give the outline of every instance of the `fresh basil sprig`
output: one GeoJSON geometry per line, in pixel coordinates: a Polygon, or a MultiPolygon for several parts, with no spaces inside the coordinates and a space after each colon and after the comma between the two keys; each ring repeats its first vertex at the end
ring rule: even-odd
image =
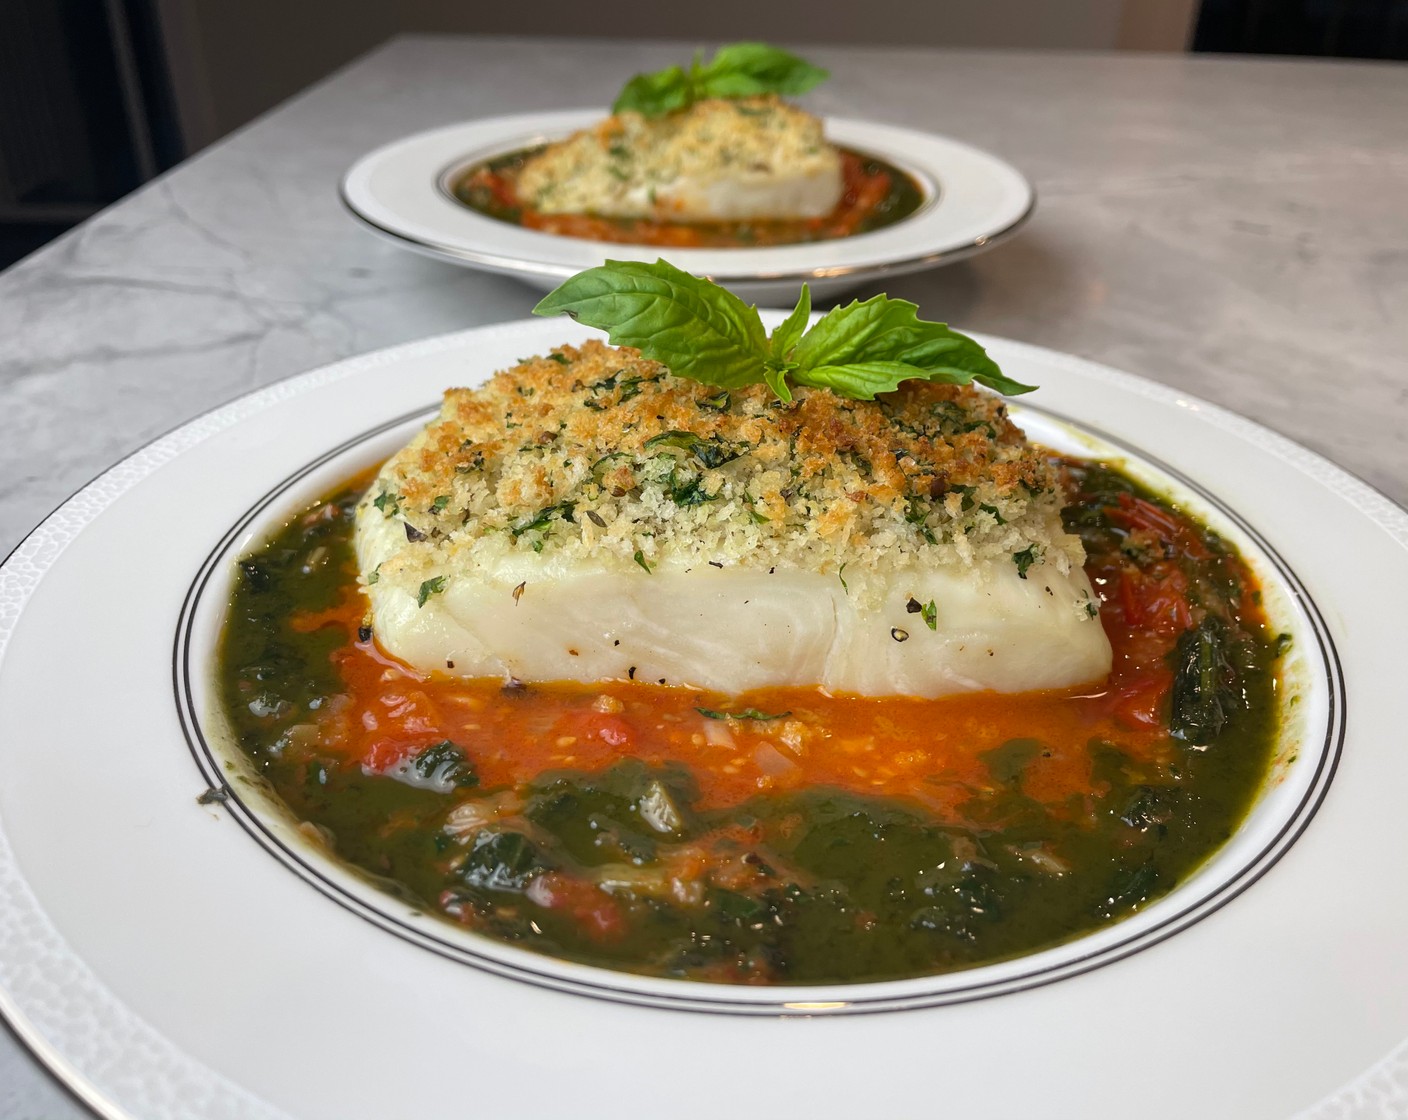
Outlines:
{"type": "Polygon", "coordinates": [[[832,310],[808,329],[811,307],[809,290],[804,284],[797,307],[769,336],[757,311],[728,290],[657,259],[656,263],[611,261],[575,275],[544,298],[533,310],[538,316],[565,313],[583,323],[606,331],[612,344],[632,346],[680,376],[727,389],[763,382],[783,401],[793,400],[789,383],[830,390],[849,398],[869,400],[912,379],[951,384],[978,383],[1011,396],[1035,389],[1006,377],[978,343],[941,323],[919,320],[915,304],[881,295],[832,310]]]}
{"type": "Polygon", "coordinates": [[[652,117],[686,109],[697,101],[712,98],[742,98],[766,94],[797,95],[810,90],[830,76],[827,72],[781,49],[757,42],[740,42],[720,48],[706,66],[697,53],[688,70],[677,65],[658,72],[638,74],[627,83],[612,106],[612,112],[634,111],[652,117]]]}

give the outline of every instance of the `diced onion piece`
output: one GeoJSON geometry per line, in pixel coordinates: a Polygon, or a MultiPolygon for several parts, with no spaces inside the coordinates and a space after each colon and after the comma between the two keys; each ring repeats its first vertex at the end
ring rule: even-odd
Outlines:
{"type": "Polygon", "coordinates": [[[780,751],[772,744],[768,742],[762,742],[754,749],[753,756],[755,762],[762,772],[771,777],[778,777],[797,770],[799,765],[780,751]]]}
{"type": "Polygon", "coordinates": [[[737,744],[728,726],[726,721],[703,716],[705,724],[703,735],[710,745],[732,749],[736,748],[737,744]]]}

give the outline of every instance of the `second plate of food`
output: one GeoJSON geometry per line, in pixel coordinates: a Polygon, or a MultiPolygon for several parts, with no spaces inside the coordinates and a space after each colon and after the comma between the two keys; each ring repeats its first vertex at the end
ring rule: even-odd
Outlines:
{"type": "Polygon", "coordinates": [[[604,110],[513,115],[456,124],[416,134],[373,151],[350,168],[340,187],[347,207],[371,229],[412,250],[458,264],[515,276],[543,290],[606,259],[653,260],[664,252],[685,271],[707,275],[753,301],[793,295],[799,283],[808,281],[820,296],[881,276],[914,271],[957,260],[988,248],[1018,229],[1034,208],[1035,190],[1019,171],[991,153],[950,138],[875,122],[830,117],[824,121],[826,138],[841,151],[847,194],[836,210],[822,218],[793,222],[727,222],[703,229],[645,221],[609,221],[539,214],[513,194],[514,177],[530,154],[602,122],[604,110]]]}

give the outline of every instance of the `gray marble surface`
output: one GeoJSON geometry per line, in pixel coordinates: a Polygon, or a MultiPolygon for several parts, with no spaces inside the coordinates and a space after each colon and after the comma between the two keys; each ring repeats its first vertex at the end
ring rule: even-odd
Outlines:
{"type": "MultiPolygon", "coordinates": [[[[947,133],[1001,153],[1035,180],[1041,202],[1024,234],[988,254],[938,271],[891,280],[889,293],[918,301],[929,317],[1074,352],[1192,392],[1256,419],[1327,456],[1408,505],[1408,65],[1168,56],[851,49],[809,50],[835,77],[810,100],[815,109],[947,133]]],[[[526,315],[537,297],[514,282],[418,258],[368,235],[340,208],[335,183],[357,155],[406,133],[470,117],[607,103],[624,75],[679,60],[680,47],[604,42],[415,37],[396,40],[213,147],[0,276],[0,556],[87,479],[155,436],[229,397],[337,358],[434,333],[526,315]]],[[[0,1033],[0,1120],[57,1120],[84,1115],[4,1033],[0,1033]]]]}

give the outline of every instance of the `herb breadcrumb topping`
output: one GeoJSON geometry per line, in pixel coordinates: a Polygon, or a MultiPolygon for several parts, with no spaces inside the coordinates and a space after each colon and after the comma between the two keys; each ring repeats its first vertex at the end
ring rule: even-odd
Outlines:
{"type": "Polygon", "coordinates": [[[1064,573],[1084,560],[1078,539],[1063,532],[1059,514],[1065,500],[1056,469],[1011,421],[1001,398],[981,389],[912,381],[872,402],[849,399],[826,390],[798,389],[790,406],[761,384],[727,391],[678,377],[633,350],[591,341],[524,361],[477,388],[448,391],[439,417],[384,466],[360,513],[404,521],[408,545],[391,562],[408,570],[493,560],[509,549],[651,570],[660,564],[773,567],[837,573],[853,586],[878,573],[916,565],[978,565],[1004,559],[1020,570],[1044,559],[1064,573]]]}
{"type": "Polygon", "coordinates": [[[698,102],[685,111],[654,118],[626,110],[547,148],[526,162],[516,181],[519,198],[543,213],[585,213],[621,217],[651,217],[664,220],[679,216],[690,204],[674,194],[677,183],[703,184],[727,177],[763,180],[785,176],[818,177],[827,188],[805,214],[775,216],[822,216],[838,203],[843,188],[840,154],[825,141],[821,120],[770,95],[736,100],[715,99],[698,102]]]}

